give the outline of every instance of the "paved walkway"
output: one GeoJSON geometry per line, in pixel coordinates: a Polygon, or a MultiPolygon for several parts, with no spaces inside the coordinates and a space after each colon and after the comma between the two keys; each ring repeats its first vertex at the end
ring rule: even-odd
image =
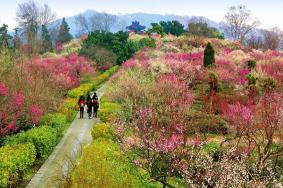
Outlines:
{"type": "MultiPolygon", "coordinates": [[[[68,175],[68,173],[72,167],[75,162],[77,157],[81,154],[81,149],[85,146],[91,143],[92,139],[91,132],[91,128],[100,120],[96,118],[89,119],[87,114],[85,110],[84,119],[79,119],[79,113],[76,117],[60,142],[56,147],[53,152],[48,158],[38,171],[33,177],[29,184],[28,184],[26,188],[53,188],[62,187],[63,181],[68,175]]],[[[97,94],[99,98],[104,94],[105,85],[98,90],[97,89],[97,94]]]]}

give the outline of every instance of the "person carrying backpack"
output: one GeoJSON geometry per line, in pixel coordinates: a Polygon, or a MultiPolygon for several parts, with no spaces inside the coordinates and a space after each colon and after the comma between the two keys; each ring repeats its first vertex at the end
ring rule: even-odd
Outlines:
{"type": "Polygon", "coordinates": [[[93,111],[94,115],[93,116],[97,118],[97,114],[99,106],[99,103],[98,98],[96,94],[97,93],[95,93],[92,99],[93,103],[93,111]]]}
{"type": "Polygon", "coordinates": [[[83,96],[80,96],[78,103],[79,107],[80,114],[80,118],[83,118],[84,111],[85,101],[83,96]]]}
{"type": "Polygon", "coordinates": [[[87,100],[87,109],[88,115],[90,120],[93,112],[93,106],[92,97],[91,99],[90,95],[88,95],[87,100]]]}

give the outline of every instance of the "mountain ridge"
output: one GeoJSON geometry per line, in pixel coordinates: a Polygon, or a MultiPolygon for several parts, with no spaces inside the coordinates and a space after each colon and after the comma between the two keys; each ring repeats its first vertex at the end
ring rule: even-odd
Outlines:
{"type": "MultiPolygon", "coordinates": [[[[122,14],[118,13],[116,14],[112,14],[110,15],[114,15],[117,16],[118,20],[123,20],[126,25],[130,25],[132,21],[136,20],[140,22],[140,24],[146,26],[146,28],[149,28],[151,23],[163,21],[169,21],[176,20],[178,21],[185,26],[186,29],[189,20],[193,17],[201,17],[199,16],[188,16],[172,14],[160,14],[148,13],[140,12],[136,12],[134,13],[128,13],[122,14]]],[[[87,17],[88,17],[94,14],[101,13],[105,13],[97,11],[95,10],[89,9],[81,13],[71,16],[65,17],[68,24],[70,28],[70,32],[73,36],[77,35],[79,31],[79,27],[77,26],[75,18],[79,15],[81,14],[87,17]]],[[[219,30],[219,23],[208,18],[202,17],[206,20],[209,26],[218,28],[219,30]]],[[[61,22],[62,18],[60,18],[51,23],[51,25],[57,25],[61,22]]],[[[117,31],[117,28],[113,28],[110,30],[114,32],[117,31]]],[[[105,12],[106,13],[109,14],[111,13],[109,13],[105,12]]]]}

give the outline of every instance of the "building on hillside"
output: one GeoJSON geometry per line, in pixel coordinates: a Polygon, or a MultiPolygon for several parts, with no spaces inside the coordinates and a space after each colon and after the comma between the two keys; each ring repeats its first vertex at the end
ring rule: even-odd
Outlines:
{"type": "Polygon", "coordinates": [[[144,31],[146,27],[141,25],[140,24],[138,21],[133,21],[131,25],[127,26],[126,28],[130,33],[135,32],[133,33],[142,34],[146,32],[144,31]]]}

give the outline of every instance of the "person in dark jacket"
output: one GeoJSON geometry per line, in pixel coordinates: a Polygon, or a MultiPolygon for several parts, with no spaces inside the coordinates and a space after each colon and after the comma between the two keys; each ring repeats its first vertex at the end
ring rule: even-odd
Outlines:
{"type": "Polygon", "coordinates": [[[79,108],[80,114],[80,118],[83,118],[84,111],[85,101],[83,96],[80,96],[79,100],[78,101],[79,108]]]}
{"type": "Polygon", "coordinates": [[[93,111],[94,115],[93,116],[97,118],[97,114],[99,106],[99,103],[98,98],[96,94],[97,93],[95,93],[92,99],[93,103],[93,111]]]}
{"type": "Polygon", "coordinates": [[[87,100],[87,109],[88,115],[90,120],[93,112],[93,102],[91,97],[89,96],[91,95],[88,95],[87,100]]]}

